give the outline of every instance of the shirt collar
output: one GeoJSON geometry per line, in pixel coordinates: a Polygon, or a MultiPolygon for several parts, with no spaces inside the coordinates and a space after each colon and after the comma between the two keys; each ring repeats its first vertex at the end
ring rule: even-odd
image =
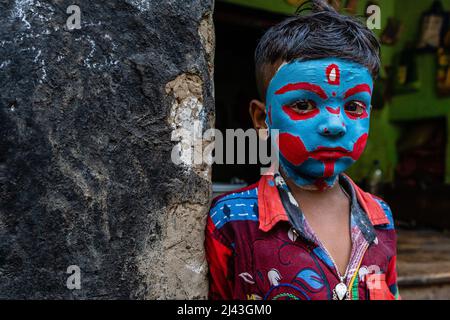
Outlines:
{"type": "Polygon", "coordinates": [[[288,222],[289,220],[282,203],[274,179],[274,175],[265,175],[260,178],[258,189],[258,202],[259,224],[259,229],[265,232],[269,232],[278,222],[283,221],[288,222]]]}
{"type": "MultiPolygon", "coordinates": [[[[375,226],[389,224],[389,221],[380,205],[367,193],[363,192],[347,175],[340,175],[340,183],[344,183],[344,188],[349,191],[352,201],[352,216],[356,217],[355,222],[368,240],[373,238],[372,231],[375,226]]],[[[259,229],[265,232],[270,232],[275,225],[282,221],[289,222],[289,219],[285,210],[275,183],[273,175],[263,175],[258,184],[258,201],[259,223],[259,229]]]]}
{"type": "Polygon", "coordinates": [[[355,189],[352,184],[349,178],[345,175],[341,175],[339,181],[343,189],[349,194],[351,202],[351,214],[352,230],[355,225],[361,232],[368,243],[372,243],[376,238],[376,234],[374,229],[374,225],[371,221],[368,214],[363,210],[357,197],[355,189]]]}

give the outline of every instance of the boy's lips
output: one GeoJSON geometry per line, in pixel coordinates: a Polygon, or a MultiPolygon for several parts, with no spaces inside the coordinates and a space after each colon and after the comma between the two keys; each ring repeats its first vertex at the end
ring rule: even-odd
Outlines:
{"type": "Polygon", "coordinates": [[[339,147],[334,148],[324,147],[320,147],[315,150],[311,152],[310,153],[311,158],[318,160],[332,160],[341,158],[346,157],[351,157],[351,151],[346,150],[345,148],[339,147]]]}
{"type": "Polygon", "coordinates": [[[308,151],[300,138],[289,133],[280,133],[277,137],[277,142],[280,152],[287,161],[296,166],[303,164],[309,158],[328,163],[337,161],[342,158],[350,158],[357,161],[363,152],[367,142],[368,134],[366,133],[360,136],[356,142],[355,142],[351,151],[341,147],[320,147],[310,153],[308,151]]]}

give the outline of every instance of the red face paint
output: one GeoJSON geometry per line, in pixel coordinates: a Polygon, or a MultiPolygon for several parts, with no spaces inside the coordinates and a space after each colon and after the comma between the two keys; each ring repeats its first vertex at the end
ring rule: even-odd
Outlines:
{"type": "Polygon", "coordinates": [[[345,110],[346,115],[352,120],[360,120],[368,118],[369,115],[368,114],[366,107],[363,108],[363,113],[361,114],[356,114],[352,112],[345,110]]]}
{"type": "Polygon", "coordinates": [[[340,85],[340,71],[339,66],[335,64],[332,64],[328,66],[326,70],[326,74],[328,82],[331,85],[340,85]]]}
{"type": "Polygon", "coordinates": [[[322,191],[323,191],[329,188],[330,187],[327,182],[323,179],[319,179],[315,181],[314,184],[316,186],[317,190],[322,191]]]}
{"type": "Polygon", "coordinates": [[[366,133],[361,136],[354,145],[354,147],[351,153],[351,155],[352,159],[356,161],[357,160],[360,158],[367,144],[367,142],[369,135],[366,133]]]}
{"type": "Polygon", "coordinates": [[[276,91],[275,95],[281,95],[292,91],[303,90],[309,91],[314,93],[318,95],[320,98],[325,99],[323,100],[328,99],[328,97],[324,90],[319,86],[314,84],[303,82],[301,83],[289,84],[276,91]]]}
{"type": "Polygon", "coordinates": [[[332,159],[336,160],[343,157],[350,157],[355,160],[359,159],[363,152],[366,146],[369,134],[365,133],[357,140],[353,147],[352,151],[347,150],[341,147],[333,148],[323,147],[319,147],[315,150],[310,153],[311,158],[321,161],[326,161],[332,159]]]}
{"type": "Polygon", "coordinates": [[[296,121],[307,120],[312,118],[316,116],[320,113],[320,110],[316,108],[316,109],[303,113],[299,113],[293,110],[291,107],[287,106],[283,106],[283,111],[288,115],[291,120],[296,121]]]}
{"type": "Polygon", "coordinates": [[[336,161],[328,161],[324,162],[325,167],[324,174],[324,178],[329,178],[334,176],[335,175],[334,170],[335,172],[335,165],[336,161]]]}
{"type": "Polygon", "coordinates": [[[309,153],[309,157],[316,160],[320,161],[324,164],[325,168],[324,173],[324,178],[328,178],[334,175],[336,161],[340,159],[345,157],[349,157],[356,161],[360,158],[366,146],[368,138],[368,134],[363,134],[357,141],[354,145],[353,150],[349,151],[341,147],[335,148],[319,147],[314,151],[309,153]]]}
{"type": "Polygon", "coordinates": [[[350,97],[359,93],[365,92],[371,95],[371,89],[369,85],[367,84],[361,84],[352,88],[345,92],[344,99],[348,99],[350,97]]]}
{"type": "Polygon", "coordinates": [[[340,114],[340,107],[338,107],[335,109],[334,109],[330,107],[326,107],[327,111],[331,113],[332,114],[340,114]]]}
{"type": "Polygon", "coordinates": [[[367,143],[369,126],[370,102],[373,80],[367,68],[351,62],[335,59],[320,59],[307,61],[295,61],[288,63],[279,70],[272,80],[268,90],[269,94],[267,99],[269,108],[269,121],[273,122],[271,126],[281,132],[276,143],[282,156],[280,160],[290,178],[299,186],[308,185],[314,185],[320,190],[328,189],[334,182],[336,177],[361,156],[367,143]],[[331,134],[335,129],[346,128],[341,134],[331,134]],[[306,105],[305,101],[315,103],[315,108],[306,105]],[[288,100],[297,101],[293,99],[298,99],[298,103],[288,105],[288,100]],[[298,92],[302,90],[310,94],[298,92]]]}
{"type": "Polygon", "coordinates": [[[368,118],[368,114],[367,110],[364,110],[362,115],[355,115],[350,112],[348,112],[346,111],[347,116],[351,119],[354,120],[360,120],[368,118]]]}
{"type": "MultiPolygon", "coordinates": [[[[338,160],[345,157],[349,157],[356,161],[361,157],[367,143],[368,138],[368,134],[365,134],[360,137],[354,145],[353,150],[349,151],[341,147],[335,148],[320,147],[311,153],[307,151],[303,143],[299,137],[295,137],[288,133],[284,133],[279,135],[278,141],[279,149],[283,156],[291,163],[296,166],[300,165],[310,158],[317,160],[323,163],[325,168],[323,178],[329,178],[335,176],[335,165],[338,160]]],[[[316,181],[320,183],[320,179],[316,181]]]]}
{"type": "Polygon", "coordinates": [[[317,149],[310,153],[310,157],[317,160],[322,161],[330,161],[339,159],[343,157],[350,157],[351,153],[351,152],[345,149],[340,147],[337,148],[319,147],[317,149]]]}
{"type": "Polygon", "coordinates": [[[272,125],[272,107],[270,104],[268,113],[269,121],[270,125],[272,125]]]}
{"type": "Polygon", "coordinates": [[[277,142],[281,153],[286,159],[288,161],[294,165],[298,166],[305,162],[309,156],[305,146],[300,138],[292,135],[288,133],[283,133],[278,136],[277,142]]]}

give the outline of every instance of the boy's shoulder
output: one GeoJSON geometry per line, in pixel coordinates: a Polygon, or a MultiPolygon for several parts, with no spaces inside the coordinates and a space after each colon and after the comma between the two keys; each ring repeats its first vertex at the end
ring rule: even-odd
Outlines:
{"type": "Polygon", "coordinates": [[[254,184],[247,187],[223,194],[213,199],[209,213],[209,215],[215,227],[219,229],[231,222],[236,221],[258,221],[258,184],[254,184]]]}
{"type": "MultiPolygon", "coordinates": [[[[380,221],[385,224],[380,224],[374,227],[378,229],[390,230],[394,229],[394,221],[392,212],[390,206],[381,198],[377,196],[365,191],[358,186],[350,177],[344,174],[343,177],[345,182],[350,184],[350,186],[356,194],[359,202],[365,203],[369,207],[366,209],[371,210],[372,205],[376,205],[375,212],[379,212],[378,215],[382,217],[377,217],[374,219],[380,221]],[[384,213],[385,219],[381,214],[384,213]],[[382,209],[382,213],[381,213],[379,209],[382,209]],[[387,220],[387,223],[384,222],[387,220]]],[[[371,213],[367,212],[369,215],[371,213]]]]}
{"type": "Polygon", "coordinates": [[[390,207],[387,203],[386,201],[379,197],[372,194],[368,193],[377,204],[383,209],[384,213],[389,221],[389,224],[378,226],[375,228],[387,230],[391,230],[395,228],[393,216],[392,211],[390,207]]]}

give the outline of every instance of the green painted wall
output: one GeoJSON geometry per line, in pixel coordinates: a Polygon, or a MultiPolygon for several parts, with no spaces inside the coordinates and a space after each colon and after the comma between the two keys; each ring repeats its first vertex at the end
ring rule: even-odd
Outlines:
{"type": "MultiPolygon", "coordinates": [[[[387,104],[383,110],[372,110],[370,137],[368,141],[367,147],[361,159],[353,166],[348,170],[348,174],[355,180],[361,180],[367,176],[373,166],[374,161],[378,160],[381,168],[384,174],[383,179],[388,182],[393,181],[395,169],[397,162],[396,144],[398,133],[397,128],[390,123],[390,106],[387,104]]],[[[373,30],[379,36],[387,24],[388,18],[395,15],[395,1],[391,0],[381,0],[377,2],[381,9],[382,30],[373,30]]],[[[387,65],[391,64],[395,56],[396,48],[391,46],[382,45],[381,54],[383,65],[387,65]]],[[[359,14],[363,16],[367,1],[359,0],[359,14]]],[[[383,77],[385,76],[384,70],[381,70],[380,76],[383,77]]]]}
{"type": "MultiPolygon", "coordinates": [[[[395,97],[392,102],[391,115],[391,119],[396,120],[402,120],[417,119],[441,116],[446,116],[450,111],[450,98],[441,99],[436,96],[435,82],[436,72],[436,55],[431,53],[417,55],[418,70],[421,83],[421,88],[419,92],[413,94],[401,95],[395,97]]],[[[397,13],[402,13],[400,17],[404,24],[404,31],[400,43],[396,46],[397,50],[401,50],[406,42],[414,41],[418,38],[419,23],[422,12],[428,9],[433,1],[429,0],[414,1],[414,3],[396,0],[395,3],[395,9],[397,13]]],[[[450,10],[450,0],[441,0],[447,10],[450,10]]]]}
{"type": "MultiPolygon", "coordinates": [[[[417,55],[418,72],[421,84],[420,90],[416,93],[396,96],[392,101],[390,108],[390,120],[395,121],[403,121],[437,117],[447,117],[447,123],[450,123],[450,98],[441,98],[437,97],[435,84],[436,74],[436,55],[431,53],[417,55]]],[[[396,15],[404,22],[404,30],[400,42],[395,46],[397,51],[401,50],[407,42],[415,42],[418,37],[420,25],[421,14],[431,6],[433,0],[409,1],[395,0],[395,9],[396,15]]],[[[450,185],[450,130],[447,129],[447,136],[446,183],[450,185]]],[[[441,0],[445,8],[450,11],[450,0],[441,0]]]]}
{"type": "MultiPolygon", "coordinates": [[[[392,181],[397,163],[397,150],[396,146],[399,135],[399,129],[392,123],[413,120],[446,116],[450,125],[450,98],[437,98],[435,85],[436,69],[436,55],[431,53],[417,55],[418,72],[421,84],[420,90],[416,93],[399,95],[395,96],[382,112],[373,112],[371,135],[366,152],[358,163],[348,171],[356,179],[362,179],[375,159],[378,159],[385,174],[385,181],[392,181]]],[[[382,10],[383,24],[383,29],[386,24],[386,19],[390,16],[395,16],[403,22],[403,31],[399,42],[394,46],[382,46],[382,52],[383,65],[389,65],[393,63],[396,54],[402,50],[407,42],[415,43],[419,33],[421,14],[431,6],[433,0],[410,1],[398,0],[378,1],[382,10]]],[[[446,183],[450,184],[450,130],[447,130],[447,136],[446,183]]],[[[450,11],[450,0],[442,0],[446,9],[450,11]]]]}

